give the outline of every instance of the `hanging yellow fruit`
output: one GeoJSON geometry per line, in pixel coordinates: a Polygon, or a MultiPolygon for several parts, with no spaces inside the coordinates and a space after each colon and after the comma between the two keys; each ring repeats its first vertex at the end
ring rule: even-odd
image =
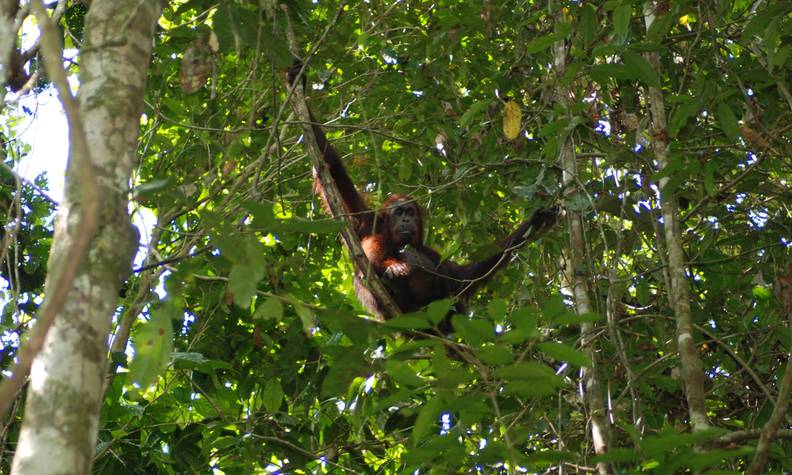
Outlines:
{"type": "Polygon", "coordinates": [[[512,100],[507,100],[504,106],[503,119],[503,126],[504,134],[508,140],[513,140],[519,136],[521,129],[522,112],[518,104],[512,100]]]}

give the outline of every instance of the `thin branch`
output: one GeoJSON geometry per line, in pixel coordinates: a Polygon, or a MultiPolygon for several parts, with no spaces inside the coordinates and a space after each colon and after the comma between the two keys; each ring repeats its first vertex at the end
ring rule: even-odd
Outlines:
{"type": "Polygon", "coordinates": [[[330,466],[340,470],[344,473],[355,474],[360,475],[360,473],[350,468],[331,461],[329,456],[316,454],[305,449],[287,440],[276,437],[252,434],[253,436],[262,440],[275,443],[289,448],[301,454],[314,460],[320,460],[330,466]]]}
{"type": "Polygon", "coordinates": [[[195,250],[191,253],[180,253],[177,255],[155,262],[147,263],[137,268],[133,269],[134,274],[175,263],[181,260],[195,257],[215,248],[211,245],[207,245],[195,250]]]}
{"type": "Polygon", "coordinates": [[[22,176],[15,170],[11,167],[5,164],[0,162],[0,166],[1,166],[6,170],[13,175],[15,179],[21,182],[25,185],[30,187],[38,194],[48,202],[54,206],[58,206],[59,204],[56,200],[51,197],[42,189],[38,186],[32,181],[22,176]]]}

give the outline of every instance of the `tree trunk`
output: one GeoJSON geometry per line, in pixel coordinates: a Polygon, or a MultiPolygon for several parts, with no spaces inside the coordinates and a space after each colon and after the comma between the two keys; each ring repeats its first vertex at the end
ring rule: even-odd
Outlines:
{"type": "Polygon", "coordinates": [[[33,361],[22,428],[12,468],[14,474],[88,474],[91,469],[101,405],[103,381],[106,372],[107,344],[111,318],[117,304],[119,287],[130,271],[130,263],[137,246],[137,235],[127,213],[129,180],[135,160],[135,148],[154,30],[160,7],[158,0],[94,0],[86,17],[84,44],[80,60],[79,117],[90,152],[86,157],[75,156],[79,151],[72,140],[67,168],[65,197],[58,210],[53,243],[48,266],[47,296],[51,293],[74,239],[82,232],[78,225],[83,202],[83,175],[74,169],[81,159],[91,163],[100,197],[98,228],[86,261],[79,269],[65,303],[46,336],[42,350],[33,361]]]}
{"type": "MultiPolygon", "coordinates": [[[[693,321],[689,298],[689,291],[685,271],[684,254],[681,241],[679,212],[676,205],[677,199],[673,190],[668,190],[669,177],[665,176],[659,179],[659,185],[665,242],[668,255],[668,262],[670,281],[669,302],[674,311],[676,323],[677,346],[680,357],[682,379],[684,384],[691,428],[695,431],[703,430],[709,427],[705,404],[704,375],[702,364],[693,335],[693,321]]],[[[667,124],[663,94],[658,87],[648,87],[649,110],[651,115],[652,150],[662,170],[669,165],[668,151],[667,124]]],[[[647,32],[654,20],[655,4],[650,1],[644,4],[644,16],[647,32]]],[[[660,61],[657,53],[646,53],[646,58],[655,70],[660,74],[660,61]]]]}
{"type": "MultiPolygon", "coordinates": [[[[583,368],[581,375],[583,382],[583,394],[585,403],[590,415],[593,446],[597,455],[605,454],[609,450],[610,431],[605,403],[603,397],[602,389],[597,372],[597,354],[595,346],[595,331],[593,324],[586,322],[581,324],[581,349],[593,365],[589,368],[583,368]]],[[[575,310],[578,315],[590,314],[593,310],[588,291],[585,276],[578,274],[579,270],[588,268],[585,256],[585,244],[581,217],[579,212],[567,209],[567,221],[570,238],[570,248],[567,254],[565,273],[566,286],[572,291],[575,310]]],[[[564,188],[573,193],[577,186],[577,169],[572,139],[568,134],[559,145],[560,151],[559,160],[562,170],[564,188]]],[[[554,45],[554,66],[557,77],[562,77],[566,68],[566,48],[563,41],[554,45]]],[[[559,85],[556,89],[556,100],[566,108],[570,107],[569,92],[559,85]]],[[[605,475],[613,472],[606,462],[598,462],[597,473],[605,475]]],[[[562,16],[558,15],[559,21],[563,21],[562,16]]]]}

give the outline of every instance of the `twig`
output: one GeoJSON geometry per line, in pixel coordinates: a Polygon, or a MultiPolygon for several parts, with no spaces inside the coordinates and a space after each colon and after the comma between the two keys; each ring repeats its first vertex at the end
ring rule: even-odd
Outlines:
{"type": "MultiPolygon", "coordinates": [[[[763,162],[763,158],[759,158],[754,162],[744,169],[744,171],[718,189],[712,196],[718,196],[733,187],[749,175],[757,166],[763,162]]],[[[705,204],[710,201],[712,197],[708,195],[701,200],[687,213],[680,219],[680,224],[685,222],[705,204]]]]}
{"type": "Polygon", "coordinates": [[[195,257],[203,253],[215,248],[211,245],[207,245],[195,250],[191,253],[180,253],[174,256],[155,262],[145,264],[137,268],[133,269],[133,273],[138,273],[160,267],[177,262],[184,259],[195,257]]]}
{"type": "Polygon", "coordinates": [[[305,456],[316,460],[320,460],[330,466],[343,471],[343,473],[347,473],[360,475],[360,473],[348,467],[341,465],[330,460],[331,457],[326,455],[319,455],[309,451],[287,440],[278,437],[252,434],[252,436],[265,441],[276,443],[289,448],[305,456]]]}
{"type": "Polygon", "coordinates": [[[9,166],[4,163],[0,163],[0,167],[1,166],[14,176],[15,179],[21,182],[25,185],[30,187],[38,194],[48,202],[57,207],[59,203],[54,199],[48,195],[45,191],[38,186],[32,181],[23,177],[19,173],[9,166]]]}

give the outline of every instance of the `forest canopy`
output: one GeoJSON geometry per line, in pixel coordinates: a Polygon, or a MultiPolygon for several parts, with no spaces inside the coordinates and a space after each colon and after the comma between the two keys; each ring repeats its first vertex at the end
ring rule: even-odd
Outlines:
{"type": "Polygon", "coordinates": [[[792,159],[792,4],[778,1],[533,2],[529,1],[250,1],[40,0],[2,3],[0,19],[12,34],[0,33],[3,88],[0,181],[0,362],[4,388],[0,387],[0,472],[39,473],[21,458],[78,452],[67,473],[636,473],[786,473],[792,471],[792,159]],[[434,332],[457,301],[450,297],[387,321],[375,318],[356,298],[349,241],[340,238],[350,219],[327,214],[313,189],[311,140],[285,75],[296,59],[304,63],[305,99],[368,204],[376,210],[393,192],[413,197],[425,214],[424,241],[446,259],[468,263],[492,254],[500,241],[539,208],[556,207],[562,212],[552,229],[508,255],[509,263],[469,299],[447,336],[434,332]],[[21,101],[57,92],[70,125],[65,197],[54,199],[47,192],[54,170],[29,180],[19,168],[32,152],[21,125],[38,114],[21,101]],[[79,426],[80,445],[34,434],[66,434],[79,426]],[[68,327],[72,313],[99,326],[85,326],[68,327]]]}

